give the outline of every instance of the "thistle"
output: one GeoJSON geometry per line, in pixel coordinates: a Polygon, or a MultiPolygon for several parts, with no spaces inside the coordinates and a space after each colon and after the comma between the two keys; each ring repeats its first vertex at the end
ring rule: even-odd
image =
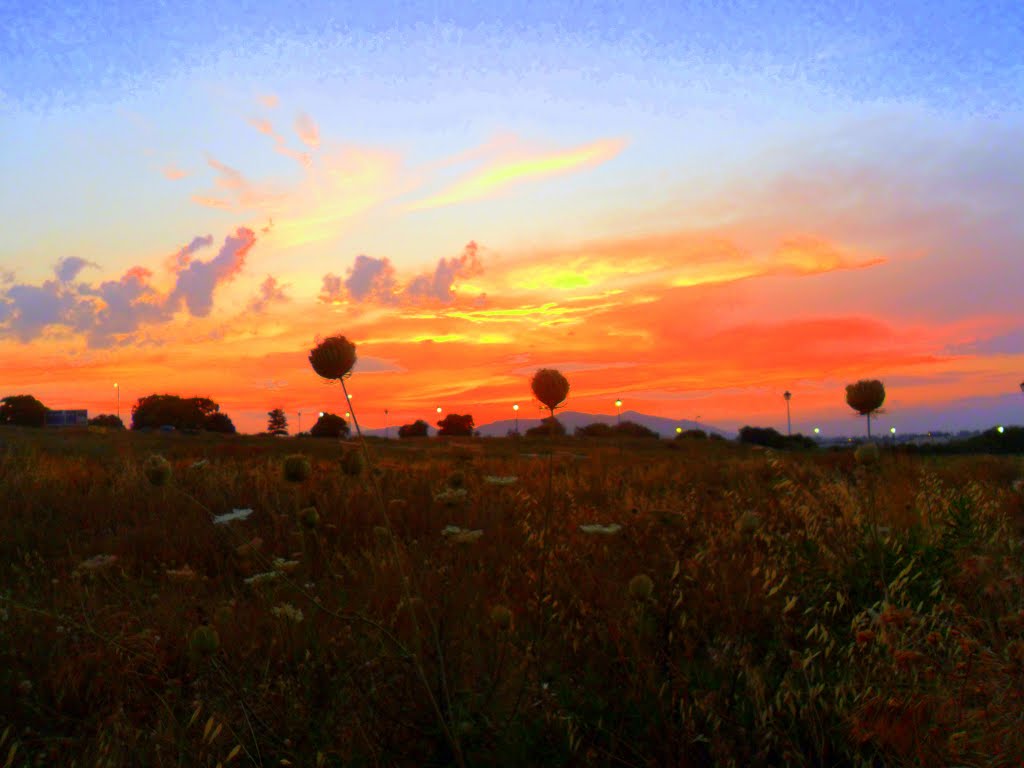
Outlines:
{"type": "Polygon", "coordinates": [[[352,477],[357,477],[362,474],[365,464],[364,458],[362,454],[354,450],[348,450],[342,456],[340,462],[341,468],[344,475],[352,477]]]}
{"type": "Polygon", "coordinates": [[[331,336],[318,343],[316,347],[310,351],[309,360],[315,372],[322,377],[330,380],[341,379],[349,375],[356,361],[355,345],[344,336],[331,336]]]}

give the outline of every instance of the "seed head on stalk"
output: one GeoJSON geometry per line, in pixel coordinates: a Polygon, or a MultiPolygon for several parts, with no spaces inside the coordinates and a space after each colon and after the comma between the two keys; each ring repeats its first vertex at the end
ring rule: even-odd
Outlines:
{"type": "Polygon", "coordinates": [[[531,388],[537,399],[549,409],[552,418],[554,418],[554,410],[564,403],[569,391],[569,384],[565,377],[558,371],[554,369],[539,369],[535,374],[531,382],[531,388]]]}
{"type": "Polygon", "coordinates": [[[342,335],[336,335],[322,340],[310,351],[309,360],[315,372],[323,378],[331,380],[344,378],[350,375],[356,360],[355,344],[342,335]]]}

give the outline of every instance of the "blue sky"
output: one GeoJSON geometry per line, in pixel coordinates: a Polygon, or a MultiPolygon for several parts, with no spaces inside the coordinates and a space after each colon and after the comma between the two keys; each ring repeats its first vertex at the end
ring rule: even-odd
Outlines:
{"type": "MultiPolygon", "coordinates": [[[[276,3],[0,4],[0,177],[0,212],[8,225],[0,242],[0,353],[24,374],[12,384],[44,392],[62,355],[75,355],[81,376],[104,381],[124,356],[154,350],[137,365],[139,380],[175,381],[170,348],[205,367],[202,388],[257,420],[264,411],[263,370],[339,324],[369,340],[379,370],[415,372],[394,385],[412,406],[445,393],[477,404],[505,400],[518,384],[508,371],[560,360],[588,366],[577,392],[599,409],[609,392],[643,394],[637,408],[662,413],[694,391],[709,392],[723,424],[776,412],[773,393],[800,386],[816,420],[844,407],[831,391],[849,375],[888,375],[907,384],[891,401],[923,408],[965,397],[1001,397],[1020,376],[1024,232],[1014,200],[1024,199],[1024,4],[643,3],[396,4],[276,3]],[[427,276],[447,310],[401,307],[427,276]],[[197,237],[211,244],[197,255],[204,280],[190,282],[181,249],[197,237]],[[220,381],[209,363],[226,337],[239,348],[220,381]],[[431,382],[426,364],[450,371],[467,393],[431,382]],[[83,260],[73,282],[54,281],[55,268],[71,257],[83,260]],[[720,346],[757,338],[744,359],[723,357],[720,346]],[[358,256],[389,280],[371,288],[358,256]],[[365,292],[349,295],[337,288],[348,278],[365,292]],[[565,353],[542,358],[543,340],[565,353]]],[[[294,369],[274,398],[301,404],[314,396],[294,369]]]]}

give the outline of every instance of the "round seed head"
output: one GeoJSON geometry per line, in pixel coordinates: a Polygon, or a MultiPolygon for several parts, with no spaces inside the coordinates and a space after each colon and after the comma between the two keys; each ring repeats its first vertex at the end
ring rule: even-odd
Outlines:
{"type": "Polygon", "coordinates": [[[880,453],[877,444],[871,442],[859,445],[855,452],[855,459],[858,464],[868,466],[876,464],[880,458],[880,453]]]}
{"type": "Polygon", "coordinates": [[[635,600],[640,601],[648,599],[651,595],[653,591],[653,582],[650,577],[645,574],[638,574],[631,579],[629,583],[629,593],[635,600]]]}
{"type": "Polygon", "coordinates": [[[305,456],[301,454],[294,454],[286,457],[283,464],[283,473],[286,480],[290,482],[301,483],[310,477],[311,473],[311,465],[309,459],[305,456]]]}
{"type": "Polygon", "coordinates": [[[154,486],[165,486],[171,477],[172,469],[170,464],[163,456],[156,454],[152,454],[146,459],[143,465],[143,471],[150,483],[154,486]]]}
{"type": "Polygon", "coordinates": [[[304,527],[311,530],[317,527],[319,520],[319,516],[316,508],[311,506],[302,509],[299,513],[299,521],[304,527]]]}
{"type": "Polygon", "coordinates": [[[552,411],[564,402],[569,392],[569,383],[561,373],[553,369],[539,369],[535,374],[531,383],[532,390],[536,398],[552,411]]]}
{"type": "Polygon", "coordinates": [[[343,474],[347,476],[356,477],[361,474],[365,466],[363,454],[358,451],[354,450],[348,450],[342,456],[340,461],[343,474]]]}
{"type": "Polygon", "coordinates": [[[310,351],[309,360],[315,372],[325,379],[341,379],[349,374],[356,361],[355,345],[342,335],[326,338],[310,351]]]}
{"type": "Polygon", "coordinates": [[[490,613],[490,617],[493,624],[500,630],[508,630],[512,622],[512,613],[508,607],[499,604],[494,606],[490,613]]]}

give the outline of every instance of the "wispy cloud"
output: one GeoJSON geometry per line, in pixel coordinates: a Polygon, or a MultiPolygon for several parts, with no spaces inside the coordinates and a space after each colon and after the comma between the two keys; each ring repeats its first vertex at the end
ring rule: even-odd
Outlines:
{"type": "Polygon", "coordinates": [[[304,113],[300,113],[296,118],[294,127],[297,135],[302,142],[312,149],[317,149],[320,144],[320,138],[318,126],[308,114],[304,113]]]}
{"type": "Polygon", "coordinates": [[[162,174],[168,179],[174,181],[187,177],[189,174],[185,171],[172,164],[168,164],[161,169],[162,174]]]}
{"type": "Polygon", "coordinates": [[[475,200],[488,197],[515,183],[546,177],[596,165],[611,159],[621,152],[625,145],[625,140],[613,139],[598,141],[566,151],[542,154],[511,161],[500,161],[468,177],[439,193],[413,203],[408,210],[420,210],[475,200]]]}

